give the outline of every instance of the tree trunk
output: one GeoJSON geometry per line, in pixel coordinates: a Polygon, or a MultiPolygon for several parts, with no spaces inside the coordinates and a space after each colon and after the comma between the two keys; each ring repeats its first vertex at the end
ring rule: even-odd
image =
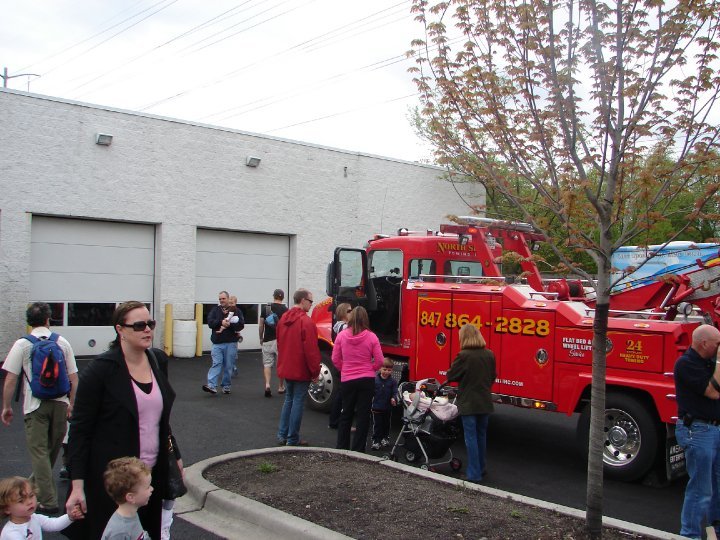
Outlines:
{"type": "Polygon", "coordinates": [[[597,300],[594,323],[593,350],[590,427],[589,433],[586,502],[586,527],[591,538],[596,539],[602,538],[603,496],[603,470],[604,430],[606,391],[605,379],[606,375],[606,346],[609,308],[609,298],[607,294],[609,282],[609,273],[600,271],[598,276],[597,295],[597,300]]]}

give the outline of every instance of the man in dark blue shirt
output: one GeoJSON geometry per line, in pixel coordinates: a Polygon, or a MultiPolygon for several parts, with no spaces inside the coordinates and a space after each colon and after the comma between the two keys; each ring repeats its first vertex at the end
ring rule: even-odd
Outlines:
{"type": "Polygon", "coordinates": [[[231,394],[231,378],[237,357],[237,344],[239,340],[239,333],[244,327],[244,319],[236,304],[230,305],[228,291],[220,291],[219,296],[219,305],[214,307],[207,316],[207,325],[211,330],[212,347],[211,352],[212,365],[208,372],[207,383],[202,386],[203,391],[213,394],[217,394],[217,386],[218,380],[222,374],[222,388],[223,394],[231,394]]]}
{"type": "Polygon", "coordinates": [[[676,362],[674,372],[678,410],[678,420],[676,428],[677,441],[684,449],[689,480],[686,489],[681,518],[681,535],[689,538],[700,539],[705,525],[712,525],[720,536],[720,362],[716,362],[720,340],[720,330],[710,325],[701,325],[693,331],[691,347],[676,362]]]}

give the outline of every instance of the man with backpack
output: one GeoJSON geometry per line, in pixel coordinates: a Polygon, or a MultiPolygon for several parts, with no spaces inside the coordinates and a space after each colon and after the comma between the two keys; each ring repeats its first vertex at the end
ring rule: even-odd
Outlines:
{"type": "Polygon", "coordinates": [[[52,470],[59,453],[67,427],[67,421],[71,413],[78,381],[77,366],[72,348],[67,340],[50,331],[51,308],[47,303],[37,302],[30,305],[26,312],[26,323],[32,328],[31,333],[17,340],[9,352],[3,365],[6,375],[3,390],[1,421],[8,427],[14,418],[11,402],[19,376],[23,378],[24,401],[23,406],[26,440],[32,464],[32,480],[36,486],[38,504],[36,512],[51,515],[58,513],[58,500],[52,470]]]}
{"type": "MultiPolygon", "coordinates": [[[[271,387],[270,389],[272,367],[276,364],[278,355],[276,336],[276,330],[278,322],[284,313],[288,311],[288,307],[283,304],[284,296],[284,291],[280,289],[275,289],[273,293],[273,301],[272,303],[262,307],[259,323],[259,336],[262,349],[262,356],[265,385],[265,390],[264,395],[268,398],[272,397],[271,387]]],[[[284,394],[285,390],[283,378],[279,380],[278,394],[284,394]]]]}

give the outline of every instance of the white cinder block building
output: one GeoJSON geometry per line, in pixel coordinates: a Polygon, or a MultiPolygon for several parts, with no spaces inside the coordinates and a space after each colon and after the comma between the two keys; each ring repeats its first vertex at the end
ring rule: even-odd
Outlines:
{"type": "Polygon", "coordinates": [[[336,245],[362,246],[374,233],[391,233],[400,227],[437,229],[447,214],[467,214],[466,203],[483,204],[482,187],[469,184],[452,185],[443,179],[443,170],[435,167],[210,126],[0,89],[0,300],[0,361],[4,358],[14,340],[24,332],[24,310],[30,301],[48,301],[53,307],[53,327],[70,340],[79,356],[101,352],[113,335],[108,319],[117,302],[134,299],[146,302],[159,323],[155,344],[162,345],[165,304],[174,305],[174,319],[193,319],[195,302],[213,306],[221,289],[237,295],[246,315],[245,348],[258,348],[256,327],[258,306],[269,301],[275,287],[290,291],[302,286],[311,289],[318,300],[324,296],[326,267],[336,245]],[[112,136],[111,145],[96,144],[98,133],[112,136]],[[256,167],[246,165],[250,156],[260,160],[256,167]]]}

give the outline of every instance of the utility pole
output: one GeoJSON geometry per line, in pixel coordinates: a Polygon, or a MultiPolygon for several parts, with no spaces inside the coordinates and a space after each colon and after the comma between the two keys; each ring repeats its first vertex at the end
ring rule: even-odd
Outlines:
{"type": "MultiPolygon", "coordinates": [[[[3,73],[1,76],[3,80],[3,88],[7,88],[8,79],[24,76],[31,76],[40,77],[40,75],[31,73],[24,73],[13,75],[12,76],[8,75],[8,71],[7,67],[3,67],[3,73]]],[[[28,82],[28,92],[29,90],[29,80],[28,82]]]]}

